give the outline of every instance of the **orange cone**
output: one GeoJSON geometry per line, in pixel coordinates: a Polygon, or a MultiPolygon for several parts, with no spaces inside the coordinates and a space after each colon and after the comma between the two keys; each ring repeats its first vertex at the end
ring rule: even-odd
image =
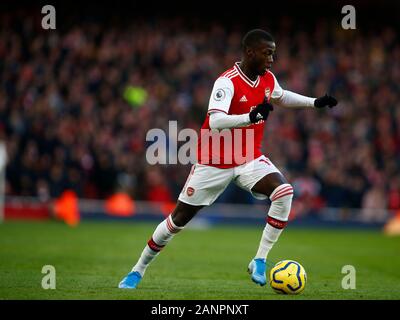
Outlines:
{"type": "Polygon", "coordinates": [[[67,224],[70,226],[77,226],[80,221],[80,215],[78,205],[78,200],[77,196],[75,192],[70,190],[65,190],[59,198],[55,200],[54,207],[55,216],[59,219],[63,220],[67,224]]]}
{"type": "Polygon", "coordinates": [[[108,214],[116,216],[126,217],[134,215],[135,211],[135,204],[131,197],[127,194],[122,192],[120,192],[113,195],[105,201],[105,209],[108,214]]]}
{"type": "Polygon", "coordinates": [[[384,233],[391,236],[395,236],[400,235],[400,210],[398,210],[395,216],[392,218],[385,224],[384,229],[384,233]]]}

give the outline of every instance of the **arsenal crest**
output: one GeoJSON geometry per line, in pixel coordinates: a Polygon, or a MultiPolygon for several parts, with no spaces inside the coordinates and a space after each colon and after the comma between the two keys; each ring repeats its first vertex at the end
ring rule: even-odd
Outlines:
{"type": "Polygon", "coordinates": [[[190,187],[188,187],[186,193],[187,191],[187,194],[189,197],[193,195],[195,191],[194,188],[190,187]]]}
{"type": "Polygon", "coordinates": [[[265,91],[265,97],[269,99],[270,94],[271,92],[270,93],[270,88],[266,88],[265,91]]]}

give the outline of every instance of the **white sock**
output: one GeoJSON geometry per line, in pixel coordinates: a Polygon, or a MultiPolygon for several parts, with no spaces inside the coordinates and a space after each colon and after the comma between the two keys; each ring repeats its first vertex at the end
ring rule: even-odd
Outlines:
{"type": "Polygon", "coordinates": [[[143,251],[139,259],[135,265],[132,269],[132,271],[137,271],[143,276],[148,266],[160,252],[165,246],[173,237],[177,233],[185,227],[180,227],[176,226],[172,220],[171,214],[167,218],[158,225],[143,251]]]}
{"type": "Polygon", "coordinates": [[[255,258],[259,258],[266,259],[268,255],[269,252],[278,239],[283,230],[284,229],[277,229],[268,224],[266,224],[265,228],[264,228],[258,250],[256,254],[255,258]]]}
{"type": "Polygon", "coordinates": [[[268,212],[267,223],[263,231],[258,250],[256,254],[255,258],[259,258],[266,259],[270,250],[277,241],[279,237],[287,223],[290,211],[293,194],[293,187],[289,184],[284,184],[279,186],[274,190],[270,196],[272,202],[270,208],[268,212]]]}

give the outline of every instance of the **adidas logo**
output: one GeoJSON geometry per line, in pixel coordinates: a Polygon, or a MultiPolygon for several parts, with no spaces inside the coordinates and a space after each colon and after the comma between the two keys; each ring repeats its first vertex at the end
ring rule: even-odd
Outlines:
{"type": "Polygon", "coordinates": [[[243,95],[241,99],[238,101],[243,102],[247,102],[248,101],[245,95],[243,95]]]}

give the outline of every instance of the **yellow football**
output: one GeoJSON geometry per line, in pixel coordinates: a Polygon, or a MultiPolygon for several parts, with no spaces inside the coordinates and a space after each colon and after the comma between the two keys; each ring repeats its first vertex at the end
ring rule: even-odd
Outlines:
{"type": "Polygon", "coordinates": [[[275,264],[275,266],[270,270],[269,275],[269,279],[271,288],[276,292],[282,294],[299,294],[304,290],[307,280],[306,272],[303,266],[299,263],[295,261],[291,260],[284,260],[275,264]]]}

